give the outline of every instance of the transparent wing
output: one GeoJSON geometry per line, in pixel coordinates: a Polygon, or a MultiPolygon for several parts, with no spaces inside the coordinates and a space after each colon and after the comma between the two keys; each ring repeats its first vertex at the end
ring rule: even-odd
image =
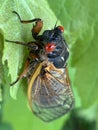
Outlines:
{"type": "Polygon", "coordinates": [[[53,70],[49,71],[46,72],[43,76],[39,74],[34,81],[33,85],[32,86],[31,100],[31,104],[30,105],[33,112],[40,118],[45,121],[50,121],[55,119],[63,115],[69,111],[70,111],[74,103],[74,100],[72,92],[69,81],[68,82],[67,71],[64,69],[62,69],[62,73],[58,71],[53,70]]]}

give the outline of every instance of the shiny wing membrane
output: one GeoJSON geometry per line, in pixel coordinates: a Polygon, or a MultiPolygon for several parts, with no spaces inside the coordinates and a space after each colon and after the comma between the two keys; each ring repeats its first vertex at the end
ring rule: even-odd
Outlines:
{"type": "MultiPolygon", "coordinates": [[[[67,71],[66,69],[61,69],[60,68],[61,72],[54,70],[46,71],[46,72],[42,78],[42,76],[39,72],[31,84],[30,99],[30,104],[31,108],[34,113],[35,114],[44,121],[48,122],[60,117],[69,111],[70,111],[74,103],[73,93],[72,92],[69,81],[67,71]]],[[[32,82],[32,78],[31,81],[32,82]]],[[[37,70],[38,72],[38,69],[37,70]]]]}

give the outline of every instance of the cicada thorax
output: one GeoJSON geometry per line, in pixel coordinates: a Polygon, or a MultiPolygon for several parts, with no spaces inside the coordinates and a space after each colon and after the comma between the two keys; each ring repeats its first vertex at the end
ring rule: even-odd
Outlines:
{"type": "MultiPolygon", "coordinates": [[[[54,66],[58,68],[60,68],[65,67],[66,63],[67,60],[69,56],[69,52],[67,47],[66,46],[65,42],[63,41],[62,45],[63,44],[62,46],[64,47],[57,46],[59,47],[55,48],[60,51],[58,52],[54,51],[51,53],[55,53],[53,55],[55,54],[55,57],[52,57],[52,54],[48,54],[47,57],[48,57],[50,62],[53,62],[54,66]],[[61,50],[61,48],[62,48],[62,49],[61,50]],[[57,53],[58,53],[58,54],[57,55],[57,53]]],[[[59,44],[60,44],[60,43],[59,42],[59,44]]]]}
{"type": "MultiPolygon", "coordinates": [[[[47,45],[51,45],[49,49],[53,50],[49,52],[48,51],[47,56],[49,61],[53,63],[55,67],[60,68],[65,67],[65,64],[69,56],[69,50],[66,42],[62,34],[61,30],[57,27],[56,28],[52,30],[48,30],[44,31],[43,35],[41,36],[42,42],[44,45],[45,46],[47,47],[47,45]]],[[[47,50],[46,51],[47,53],[47,50]]]]}

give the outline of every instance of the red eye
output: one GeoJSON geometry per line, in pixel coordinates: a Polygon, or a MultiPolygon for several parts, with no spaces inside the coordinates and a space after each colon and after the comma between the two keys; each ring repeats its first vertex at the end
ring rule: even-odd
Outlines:
{"type": "Polygon", "coordinates": [[[54,43],[47,43],[47,46],[46,44],[45,49],[47,53],[52,52],[55,48],[56,47],[54,43]]]}
{"type": "Polygon", "coordinates": [[[64,27],[62,26],[58,26],[58,28],[62,31],[60,32],[64,32],[64,27]]]}

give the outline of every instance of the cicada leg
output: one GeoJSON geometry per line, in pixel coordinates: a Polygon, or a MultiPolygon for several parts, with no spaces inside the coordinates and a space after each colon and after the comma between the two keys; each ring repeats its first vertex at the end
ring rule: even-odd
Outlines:
{"type": "Polygon", "coordinates": [[[37,37],[43,26],[43,21],[39,18],[37,18],[29,20],[22,20],[19,14],[15,11],[12,12],[15,13],[18,17],[21,23],[26,23],[24,24],[29,23],[35,22],[35,26],[34,24],[33,27],[31,31],[32,31],[32,36],[35,37],[33,38],[37,40],[38,37],[37,37]]]}
{"type": "Polygon", "coordinates": [[[14,82],[10,84],[12,86],[17,83],[20,79],[28,77],[29,73],[29,71],[32,69],[33,65],[32,67],[30,62],[33,60],[37,61],[38,59],[38,55],[33,53],[32,52],[31,50],[24,66],[23,72],[22,72],[14,82]]]}
{"type": "Polygon", "coordinates": [[[27,77],[27,75],[29,70],[29,66],[30,62],[29,64],[29,58],[27,58],[24,68],[23,72],[22,72],[14,82],[9,85],[12,86],[17,83],[20,79],[27,77]]]}
{"type": "Polygon", "coordinates": [[[26,46],[29,48],[31,48],[33,50],[37,50],[38,48],[38,47],[37,43],[33,41],[26,43],[18,41],[13,41],[5,39],[7,40],[4,41],[9,42],[21,45],[26,46]]]}
{"type": "MultiPolygon", "coordinates": [[[[10,84],[12,86],[18,82],[18,81],[24,77],[26,77],[27,74],[30,68],[29,67],[29,63],[30,65],[29,60],[32,59],[34,59],[34,55],[32,53],[32,56],[30,52],[29,55],[29,57],[32,57],[29,59],[28,57],[26,62],[25,65],[24,70],[14,82],[10,84]]],[[[38,45],[35,44],[37,43],[32,41],[32,42],[25,43],[18,41],[5,40],[8,42],[9,42],[22,45],[26,46],[31,49],[33,50],[37,50],[38,49],[38,45]]]]}

